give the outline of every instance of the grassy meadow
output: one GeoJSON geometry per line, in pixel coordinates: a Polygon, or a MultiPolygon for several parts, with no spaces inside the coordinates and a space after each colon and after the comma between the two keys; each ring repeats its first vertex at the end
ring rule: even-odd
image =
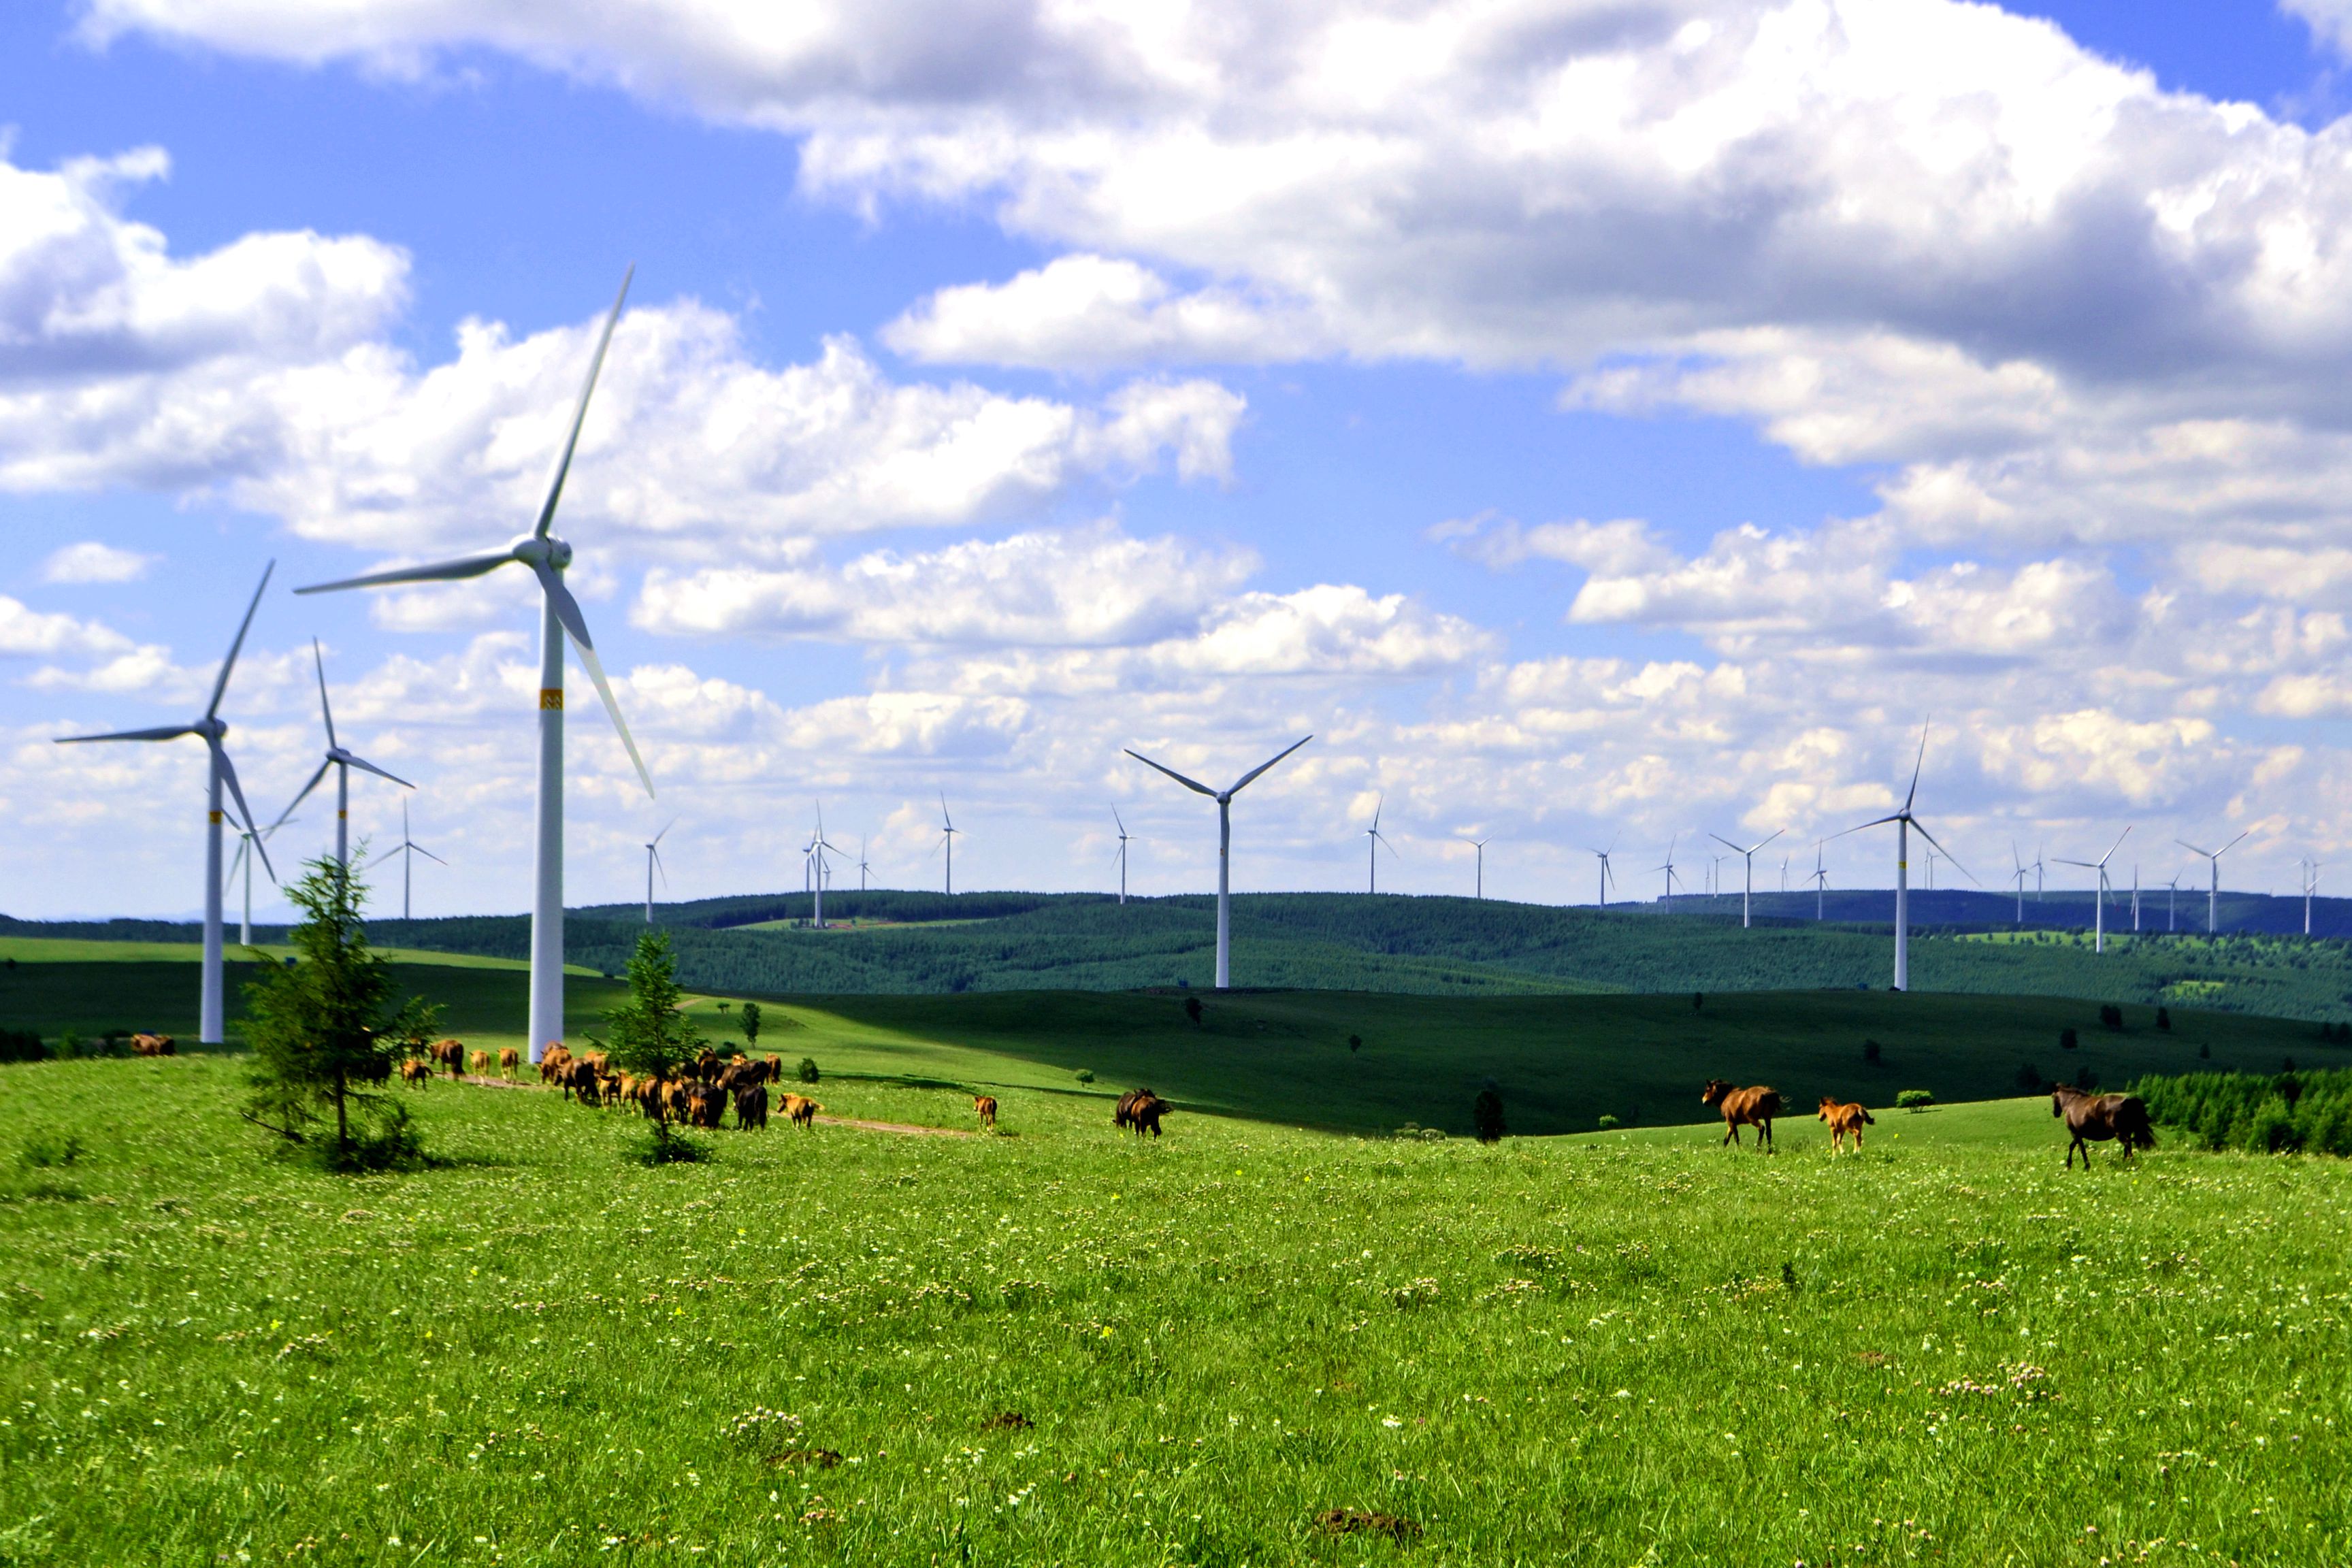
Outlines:
{"type": "MultiPolygon", "coordinates": [[[[2352,1557],[2347,1226],[2352,1168],[2333,1160],[2195,1154],[2180,1145],[2068,1173],[2045,1099],[1881,1115],[1865,1155],[1832,1160],[1813,1122],[1785,1122],[1780,1155],[1720,1149],[1706,1127],[1504,1142],[1367,1139],[1181,1112],[1158,1142],[1114,1136],[1105,1095],[1003,1089],[1003,1137],[917,1137],[843,1127],[709,1134],[710,1163],[652,1170],[631,1162],[632,1123],[537,1090],[449,1086],[408,1092],[442,1164],[417,1174],[338,1180],[274,1160],[234,1114],[242,1064],[207,1057],[0,1067],[0,1563],[2339,1563],[2352,1557]],[[1332,1509],[1391,1518],[1398,1536],[1321,1526],[1332,1509]]],[[[968,1128],[969,1102],[948,1091],[831,1079],[817,1091],[835,1114],[968,1128]]]]}

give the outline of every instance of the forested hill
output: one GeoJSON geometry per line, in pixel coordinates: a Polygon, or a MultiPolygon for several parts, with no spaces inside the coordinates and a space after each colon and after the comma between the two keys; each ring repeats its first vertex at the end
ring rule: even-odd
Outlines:
{"type": "MultiPolygon", "coordinates": [[[[1713,992],[1885,986],[1891,977],[1891,942],[1885,927],[1767,917],[1743,931],[1732,900],[1678,899],[1671,918],[1655,905],[1600,910],[1440,898],[1337,894],[1262,894],[1234,898],[1234,972],[1237,985],[1465,994],[1581,991],[1713,992]]],[[[812,931],[805,895],[719,900],[656,908],[679,954],[681,979],[702,990],[767,994],[1205,987],[1213,975],[1213,900],[1205,895],[1128,901],[1095,895],[877,893],[829,894],[827,921],[868,922],[812,931]]],[[[2219,937],[2113,934],[2104,957],[2073,927],[2021,930],[2000,925],[1914,929],[1911,974],[1915,989],[2166,1003],[2315,1019],[2352,1018],[2352,943],[2226,931],[2219,937]]],[[[527,953],[528,920],[510,916],[372,922],[373,939],[385,945],[521,959],[527,953]]],[[[642,906],[573,910],[567,921],[567,956],[577,964],[618,973],[646,925],[642,906]]],[[[21,922],[0,919],[0,935],[193,941],[194,927],[159,922],[21,922]]]]}

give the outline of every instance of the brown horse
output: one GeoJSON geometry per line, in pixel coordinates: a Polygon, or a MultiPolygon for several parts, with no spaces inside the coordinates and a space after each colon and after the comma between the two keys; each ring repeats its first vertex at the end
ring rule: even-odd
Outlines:
{"type": "Polygon", "coordinates": [[[1864,1106],[1857,1102],[1839,1103],[1832,1097],[1824,1096],[1819,1104],[1818,1119],[1828,1124],[1832,1132],[1833,1155],[1841,1151],[1844,1138],[1851,1134],[1856,1152],[1863,1149],[1863,1126],[1874,1124],[1874,1121],[1864,1106]]]}
{"type": "Polygon", "coordinates": [[[2125,1159],[2130,1159],[2135,1146],[2154,1148],[2157,1142],[2147,1108],[2139,1097],[2123,1094],[2092,1095],[2063,1085],[2053,1085],[2053,1118],[2063,1117],[2072,1134],[2066,1163],[2071,1169],[2075,1151],[2080,1148],[2085,1170],[2089,1167],[2088,1142],[2118,1141],[2125,1159]]]}
{"type": "Polygon", "coordinates": [[[1743,1124],[1754,1125],[1759,1131],[1759,1148],[1769,1152],[1774,1149],[1771,1122],[1782,1112],[1782,1101],[1777,1090],[1768,1086],[1734,1087],[1719,1079],[1709,1079],[1703,1092],[1702,1103],[1718,1107],[1727,1123],[1726,1143],[1739,1143],[1738,1129],[1743,1124]]]}
{"type": "Polygon", "coordinates": [[[975,1095],[974,1100],[974,1109],[980,1123],[983,1129],[992,1131],[995,1127],[998,1107],[997,1100],[993,1096],[975,1095]]]}

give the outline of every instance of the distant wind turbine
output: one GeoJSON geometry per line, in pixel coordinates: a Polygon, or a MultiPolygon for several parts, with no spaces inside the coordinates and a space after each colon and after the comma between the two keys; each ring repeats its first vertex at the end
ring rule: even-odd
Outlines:
{"type": "Polygon", "coordinates": [[[1792,852],[1785,852],[1780,867],[1780,892],[1784,895],[1788,890],[1788,876],[1792,852]]]}
{"type": "Polygon", "coordinates": [[[1483,849],[1491,840],[1472,840],[1465,839],[1472,844],[1476,852],[1475,890],[1475,897],[1483,901],[1483,849]]]}
{"type": "Polygon", "coordinates": [[[1784,829],[1776,831],[1756,844],[1743,848],[1718,835],[1709,835],[1742,858],[1746,868],[1746,877],[1743,888],[1743,929],[1748,928],[1750,921],[1750,904],[1752,898],[1752,868],[1754,853],[1780,836],[1784,829]]]}
{"type": "Polygon", "coordinates": [[[2133,881],[2131,901],[2133,930],[2136,934],[2141,930],[2141,916],[2139,868],[2135,861],[2133,868],[2133,881]]]}
{"type": "Polygon", "coordinates": [[[813,924],[815,929],[826,929],[823,912],[823,894],[829,878],[829,866],[824,858],[827,850],[837,854],[845,852],[829,843],[824,835],[821,804],[816,806],[816,827],[810,845],[810,851],[814,862],[814,885],[813,924]]]}
{"type": "Polygon", "coordinates": [[[1591,851],[1598,858],[1599,869],[1600,908],[1606,910],[1608,893],[1613,881],[1613,873],[1611,863],[1611,856],[1613,851],[1613,845],[1611,849],[1595,849],[1591,851]]]}
{"type": "Polygon", "coordinates": [[[225,787],[248,833],[257,835],[250,841],[275,881],[274,870],[224,744],[229,726],[218,714],[238,654],[274,567],[274,561],[265,571],[219,671],[207,705],[202,716],[192,723],[58,739],[58,744],[121,741],[161,742],[193,735],[204,740],[209,754],[203,955],[200,970],[199,1041],[204,1044],[225,1044],[225,991],[223,963],[223,793],[225,787]]]}
{"type": "Polygon", "coordinates": [[[2215,851],[2207,851],[2177,837],[2175,842],[2210,861],[2210,879],[2209,885],[2209,935],[2218,930],[2218,869],[2220,858],[2246,837],[2251,830],[2245,830],[2215,851]]]}
{"type": "Polygon", "coordinates": [[[867,836],[861,833],[861,843],[859,858],[857,864],[860,874],[860,891],[865,892],[867,888],[867,877],[869,870],[867,860],[867,836]]]}
{"type": "Polygon", "coordinates": [[[2019,925],[2022,925],[2023,884],[2028,872],[2037,868],[2027,867],[2021,859],[2014,839],[2012,839],[2012,859],[2015,869],[2013,873],[2017,903],[2016,921],[2019,925]]]}
{"type": "Polygon", "coordinates": [[[2095,900],[2095,952],[2104,953],[2104,916],[2109,890],[2108,862],[2132,830],[2128,825],[2109,850],[2096,861],[2091,862],[2061,858],[2059,863],[2094,869],[2097,875],[2097,889],[2095,900]]]}
{"type": "Polygon", "coordinates": [[[396,854],[403,857],[403,921],[411,920],[411,900],[413,856],[422,854],[446,868],[448,863],[413,841],[410,832],[408,804],[403,799],[403,830],[401,843],[378,858],[374,864],[378,864],[396,854]]]}
{"type": "Polygon", "coordinates": [[[1377,854],[1379,849],[1385,845],[1394,856],[1393,847],[1380,831],[1379,823],[1385,799],[1384,795],[1376,798],[1375,816],[1368,831],[1368,893],[1377,894],[1377,854]]]}
{"type": "Polygon", "coordinates": [[[942,791],[940,797],[943,825],[942,831],[942,842],[945,852],[945,891],[948,896],[952,897],[952,837],[961,831],[953,826],[942,791]]]}
{"type": "Polygon", "coordinates": [[[1118,830],[1118,846],[1117,855],[1119,875],[1119,903],[1123,906],[1127,900],[1128,861],[1128,847],[1131,837],[1124,828],[1123,820],[1113,805],[1114,816],[1118,830]]]}
{"type": "MultiPolygon", "coordinates": [[[[228,878],[237,881],[242,871],[242,912],[240,929],[240,946],[252,947],[252,868],[257,858],[251,852],[257,839],[267,839],[280,824],[273,824],[270,827],[262,829],[257,833],[249,828],[238,829],[239,847],[228,868],[228,878]]],[[[272,881],[276,881],[274,870],[270,873],[272,881]]]]}
{"type": "Polygon", "coordinates": [[[1664,862],[1661,867],[1652,869],[1664,873],[1665,883],[1664,904],[1666,912],[1671,913],[1673,893],[1676,876],[1675,864],[1672,858],[1675,846],[1678,839],[1678,834],[1670,837],[1670,844],[1664,862]]]}
{"type": "Polygon", "coordinates": [[[575,410],[531,532],[503,550],[434,564],[381,572],[299,589],[300,595],[352,588],[471,579],[517,562],[531,570],[542,592],[538,704],[540,739],[534,849],[535,875],[530,942],[528,1051],[532,1063],[563,1037],[563,710],[564,641],[569,637],[650,797],[656,792],[649,773],[619,711],[583,614],[562,575],[573,561],[573,546],[551,533],[559,501],[605,353],[629,288],[633,267],[625,277],[591,357],[575,410]]]}
{"type": "Polygon", "coordinates": [[[335,856],[338,865],[348,866],[348,813],[350,769],[356,767],[411,789],[415,786],[343,748],[338,742],[323,673],[323,657],[317,638],[313,638],[314,661],[328,744],[321,764],[281,814],[278,822],[282,824],[321,781],[331,767],[337,773],[337,799],[335,856]]]}
{"type": "Polygon", "coordinates": [[[1230,988],[1229,864],[1230,860],[1230,805],[1234,795],[1312,739],[1311,733],[1248,772],[1226,789],[1219,792],[1129,749],[1125,752],[1189,788],[1216,800],[1219,812],[1219,858],[1214,984],[1219,991],[1230,988]]]}
{"type": "Polygon", "coordinates": [[[654,923],[655,879],[658,872],[665,889],[667,885],[666,868],[659,861],[657,845],[675,824],[674,818],[657,832],[654,839],[644,846],[648,854],[645,921],[649,926],[654,923]]]}
{"type": "Polygon", "coordinates": [[[1822,859],[1822,844],[1817,840],[1817,859],[1816,868],[1810,879],[1815,883],[1817,899],[1817,922],[1823,921],[1827,874],[1822,859]]]}
{"type": "MultiPolygon", "coordinates": [[[[1843,831],[1838,837],[1890,823],[1897,826],[1894,971],[1894,990],[1908,990],[1907,942],[1908,904],[1907,865],[1908,835],[1915,827],[1930,847],[1950,858],[1914,814],[1928,731],[1925,724],[1915,764],[1915,773],[1902,806],[1896,812],[1843,831]]],[[[1953,863],[1974,880],[1968,869],[1954,858],[1953,863]]]]}
{"type": "Polygon", "coordinates": [[[2308,938],[2312,933],[2312,911],[2320,863],[2306,858],[2300,862],[2303,868],[2304,933],[2308,938]]]}
{"type": "Polygon", "coordinates": [[[2177,931],[2177,894],[2179,878],[2177,873],[2168,884],[2168,932],[2177,931]]]}

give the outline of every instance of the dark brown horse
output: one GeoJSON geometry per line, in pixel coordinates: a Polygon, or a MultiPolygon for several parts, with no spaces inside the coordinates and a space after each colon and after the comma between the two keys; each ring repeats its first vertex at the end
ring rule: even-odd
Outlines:
{"type": "Polygon", "coordinates": [[[1709,1079],[1703,1092],[1702,1103],[1717,1107],[1727,1122],[1726,1142],[1738,1143],[1738,1128],[1744,1123],[1757,1127],[1759,1150],[1773,1150],[1771,1121],[1782,1112],[1782,1101],[1776,1089],[1768,1086],[1734,1087],[1719,1079],[1709,1079]]]}
{"type": "Polygon", "coordinates": [[[2146,1104],[2137,1096],[2123,1094],[2091,1095],[2067,1086],[2053,1085],[2053,1118],[2063,1117],[2073,1136],[2067,1152],[2067,1167],[2071,1168],[2075,1151],[2080,1148],[2086,1171],[2089,1165],[2088,1142],[2118,1141],[2127,1161],[2136,1146],[2152,1148],[2157,1144],[2146,1104]]]}
{"type": "Polygon", "coordinates": [[[1155,1138],[1161,1135],[1160,1120],[1172,1108],[1149,1089],[1131,1090],[1121,1096],[1115,1109],[1114,1124],[1116,1128],[1130,1130],[1139,1138],[1147,1132],[1155,1138]]]}

